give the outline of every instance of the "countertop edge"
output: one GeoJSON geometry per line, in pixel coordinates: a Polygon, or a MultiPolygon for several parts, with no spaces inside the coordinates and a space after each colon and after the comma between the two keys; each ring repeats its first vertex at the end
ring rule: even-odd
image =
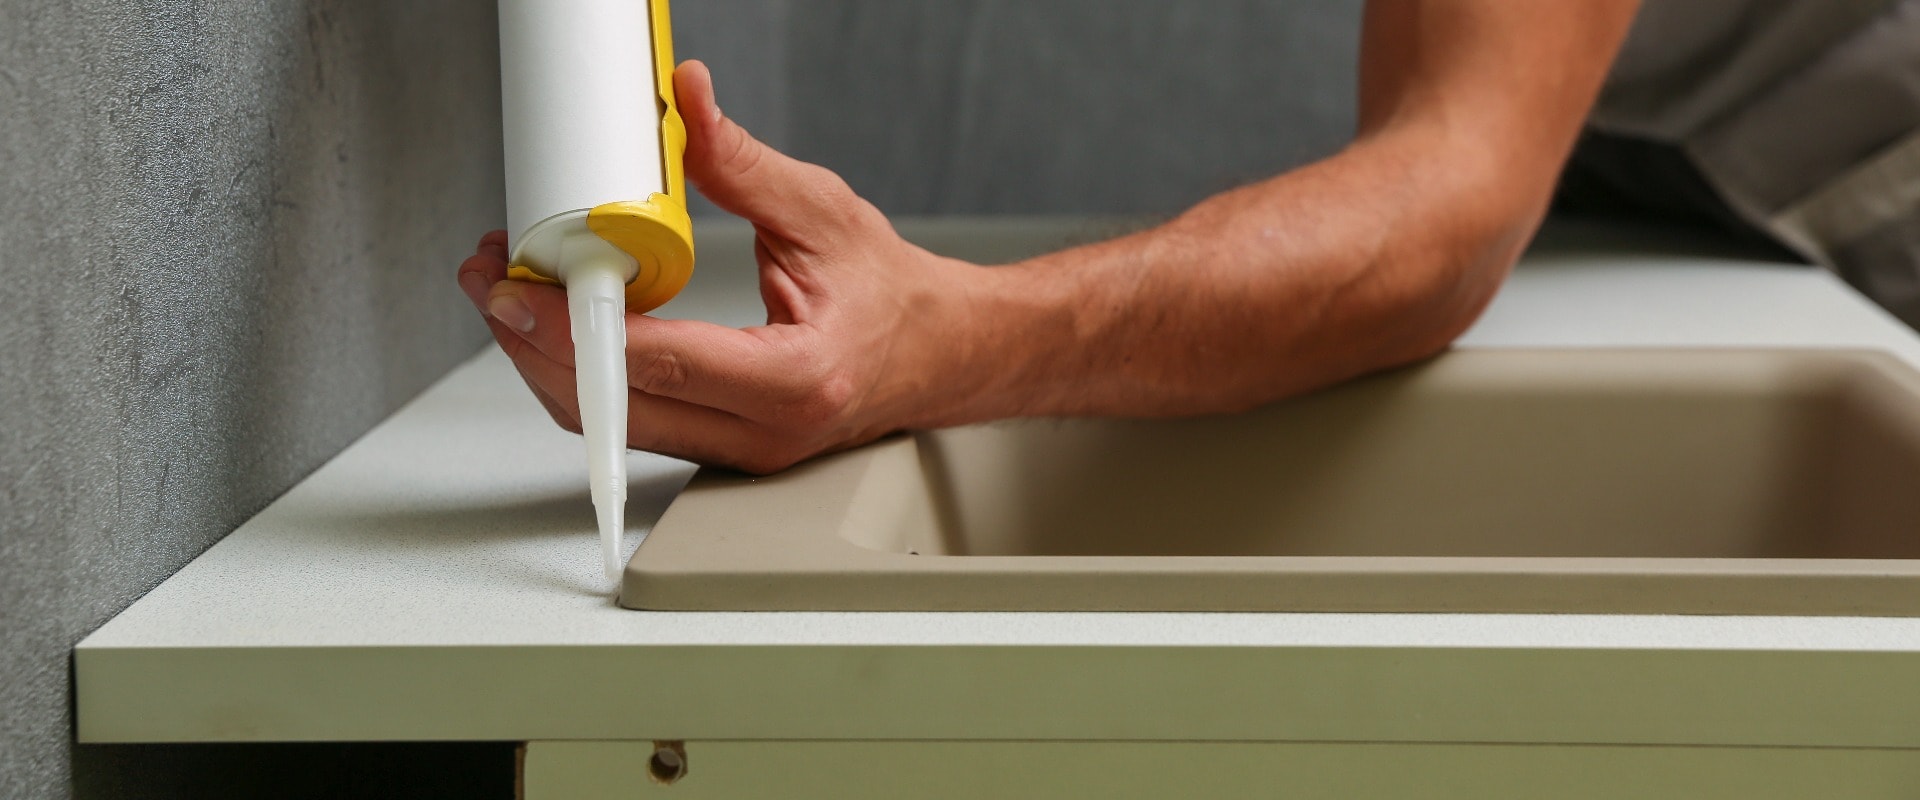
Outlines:
{"type": "Polygon", "coordinates": [[[488,647],[84,648],[75,654],[79,739],[82,743],[445,740],[647,739],[1351,741],[1869,747],[1920,748],[1919,652],[1464,647],[1086,646],[501,645],[488,647]]]}

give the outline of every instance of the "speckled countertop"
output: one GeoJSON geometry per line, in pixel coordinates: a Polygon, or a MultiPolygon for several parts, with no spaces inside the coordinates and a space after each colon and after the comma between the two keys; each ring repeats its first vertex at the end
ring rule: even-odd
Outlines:
{"type": "MultiPolygon", "coordinates": [[[[76,648],[79,737],[84,741],[682,738],[1149,738],[1449,741],[1598,741],[1919,746],[1920,689],[1904,688],[1920,664],[1920,619],[1486,615],[972,613],[661,613],[616,608],[600,571],[578,440],[552,426],[500,354],[489,349],[458,369],[76,648]],[[1692,704],[1698,712],[1652,731],[1634,721],[1692,704]],[[1535,714],[1488,713],[1495,708],[1534,708],[1535,714]]],[[[1822,270],[1758,260],[1659,231],[1560,226],[1545,236],[1462,346],[1840,346],[1884,349],[1920,366],[1920,340],[1822,270]]],[[[712,223],[702,227],[702,266],[693,288],[663,312],[745,325],[760,321],[746,230],[712,223]]],[[[1083,219],[903,222],[902,231],[936,249],[990,262],[1109,228],[1083,219]]],[[[638,531],[658,516],[692,472],[682,461],[632,455],[629,524],[638,531]]]]}

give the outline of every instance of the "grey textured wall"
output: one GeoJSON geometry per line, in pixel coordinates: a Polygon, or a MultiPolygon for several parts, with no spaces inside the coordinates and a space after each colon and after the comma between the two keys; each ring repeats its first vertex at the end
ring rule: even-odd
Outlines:
{"type": "Polygon", "coordinates": [[[1215,192],[1330,154],[1352,137],[1361,0],[804,0],[682,0],[674,7],[678,54],[711,62],[722,106],[762,137],[799,157],[831,167],[884,210],[894,214],[1171,213],[1215,192]]]}
{"type": "Polygon", "coordinates": [[[496,36],[491,4],[467,2],[209,1],[0,0],[0,342],[0,589],[0,798],[68,797],[72,780],[83,796],[219,796],[247,766],[259,773],[276,759],[235,759],[209,749],[72,748],[68,716],[69,649],[80,637],[162,580],[480,345],[485,334],[449,276],[479,232],[502,223],[496,36]]]}
{"type": "MultiPolygon", "coordinates": [[[[0,342],[0,583],[0,798],[480,796],[505,789],[511,763],[500,746],[70,746],[68,651],[73,643],[207,547],[477,347],[485,336],[449,276],[479,231],[501,224],[496,44],[492,3],[194,0],[0,0],[0,342]]],[[[679,54],[711,62],[725,107],[766,140],[836,169],[889,213],[1170,212],[1210,192],[1331,152],[1349,136],[1359,0],[681,0],[674,5],[679,54]]]]}

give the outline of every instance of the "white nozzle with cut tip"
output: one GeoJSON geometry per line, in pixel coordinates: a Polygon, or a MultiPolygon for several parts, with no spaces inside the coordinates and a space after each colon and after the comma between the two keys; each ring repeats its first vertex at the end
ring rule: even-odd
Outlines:
{"type": "Polygon", "coordinates": [[[589,458],[589,483],[607,573],[617,586],[622,571],[628,394],[625,352],[625,313],[648,311],[679,290],[691,269],[691,239],[678,176],[682,128],[671,102],[672,47],[666,0],[499,0],[503,152],[511,267],[566,286],[574,347],[580,418],[589,458]],[[637,284],[630,306],[626,289],[629,283],[637,284]]]}
{"type": "Polygon", "coordinates": [[[588,454],[589,487],[599,527],[605,569],[610,580],[620,580],[626,477],[626,439],[628,400],[624,286],[633,269],[632,260],[608,247],[606,254],[571,261],[564,269],[573,340],[580,422],[588,454]]]}

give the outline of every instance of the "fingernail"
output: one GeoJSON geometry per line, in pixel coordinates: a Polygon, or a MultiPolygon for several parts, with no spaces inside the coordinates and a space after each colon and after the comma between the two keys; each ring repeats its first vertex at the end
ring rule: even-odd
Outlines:
{"type": "Polygon", "coordinates": [[[526,303],[515,294],[499,294],[491,299],[488,306],[489,314],[504,324],[522,333],[529,333],[534,330],[536,321],[535,317],[526,303]]]}
{"type": "Polygon", "coordinates": [[[708,78],[709,84],[709,106],[705,116],[708,122],[717,122],[724,117],[724,113],[719,104],[717,97],[717,89],[710,69],[708,78]]]}
{"type": "Polygon", "coordinates": [[[487,306],[487,296],[489,288],[484,276],[476,272],[465,272],[460,275],[458,279],[460,285],[477,309],[484,311],[487,306]]]}

